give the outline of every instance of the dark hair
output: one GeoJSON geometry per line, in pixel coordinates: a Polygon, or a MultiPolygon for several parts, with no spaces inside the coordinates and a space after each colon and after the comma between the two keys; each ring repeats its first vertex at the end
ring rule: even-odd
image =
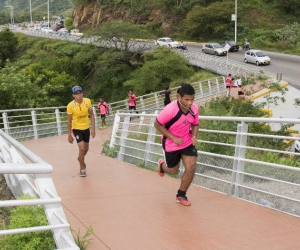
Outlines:
{"type": "Polygon", "coordinates": [[[169,89],[169,86],[168,86],[164,89],[167,90],[169,89]]]}
{"type": "Polygon", "coordinates": [[[186,83],[182,83],[180,87],[177,89],[177,93],[179,94],[181,86],[186,83]]]}
{"type": "Polygon", "coordinates": [[[185,95],[195,95],[195,90],[192,85],[188,84],[182,84],[180,88],[179,89],[179,93],[182,98],[185,95]]]}
{"type": "Polygon", "coordinates": [[[231,76],[231,74],[228,74],[228,76],[231,76]]]}
{"type": "Polygon", "coordinates": [[[130,89],[128,90],[133,92],[133,89],[130,89]]]}

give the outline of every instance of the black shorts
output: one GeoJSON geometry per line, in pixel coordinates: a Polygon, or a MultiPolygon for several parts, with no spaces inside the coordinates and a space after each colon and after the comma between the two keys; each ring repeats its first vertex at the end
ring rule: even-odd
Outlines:
{"type": "Polygon", "coordinates": [[[100,114],[101,119],[102,118],[106,118],[106,114],[100,114]]]}
{"type": "Polygon", "coordinates": [[[230,89],[231,87],[232,86],[227,86],[225,87],[230,89]]]}
{"type": "Polygon", "coordinates": [[[90,135],[90,131],[89,129],[83,130],[72,129],[73,133],[73,134],[77,142],[78,143],[82,141],[87,142],[85,143],[89,143],[90,135]]]}
{"type": "Polygon", "coordinates": [[[198,155],[196,147],[191,144],[190,146],[186,147],[186,148],[171,152],[166,152],[165,150],[165,156],[166,164],[168,168],[172,168],[176,166],[177,166],[180,161],[182,157],[182,155],[190,156],[194,156],[197,157],[198,155]]]}
{"type": "Polygon", "coordinates": [[[129,106],[129,110],[136,110],[136,106],[129,106]]]}

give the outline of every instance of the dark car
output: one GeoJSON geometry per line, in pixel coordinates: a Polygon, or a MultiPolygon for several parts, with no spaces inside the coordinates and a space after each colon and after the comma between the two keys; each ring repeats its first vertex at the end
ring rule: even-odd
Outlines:
{"type": "Polygon", "coordinates": [[[239,45],[234,41],[230,40],[226,40],[220,43],[220,44],[225,47],[227,44],[230,46],[229,51],[231,52],[238,51],[239,49],[239,45]]]}

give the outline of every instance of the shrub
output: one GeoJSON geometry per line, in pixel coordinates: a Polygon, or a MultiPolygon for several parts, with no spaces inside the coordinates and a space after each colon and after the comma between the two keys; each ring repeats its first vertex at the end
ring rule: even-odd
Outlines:
{"type": "MultiPolygon", "coordinates": [[[[48,250],[52,250],[56,248],[55,242],[51,231],[38,231],[40,232],[25,233],[10,235],[2,237],[0,243],[0,249],[7,250],[41,250],[39,249],[48,250]]],[[[9,229],[26,228],[31,227],[44,226],[48,225],[48,223],[44,210],[43,206],[39,205],[35,206],[19,206],[11,210],[10,221],[9,229]]],[[[28,195],[24,195],[19,199],[33,199],[36,197],[29,197],[28,195]]],[[[2,229],[6,229],[6,225],[2,225],[2,229]]]]}

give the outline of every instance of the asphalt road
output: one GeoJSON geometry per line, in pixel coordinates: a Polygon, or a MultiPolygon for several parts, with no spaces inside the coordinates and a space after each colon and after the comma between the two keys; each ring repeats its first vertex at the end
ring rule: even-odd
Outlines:
{"type": "MultiPolygon", "coordinates": [[[[285,80],[295,87],[300,88],[300,56],[290,55],[281,53],[269,52],[265,52],[271,59],[271,64],[263,66],[256,66],[254,63],[253,66],[258,67],[262,70],[267,74],[271,76],[276,78],[278,72],[282,74],[282,79],[285,80]]],[[[244,63],[244,55],[245,51],[241,50],[237,52],[228,52],[229,59],[244,63]]],[[[191,52],[192,50],[200,52],[202,51],[202,44],[188,44],[188,48],[191,52]]]]}

